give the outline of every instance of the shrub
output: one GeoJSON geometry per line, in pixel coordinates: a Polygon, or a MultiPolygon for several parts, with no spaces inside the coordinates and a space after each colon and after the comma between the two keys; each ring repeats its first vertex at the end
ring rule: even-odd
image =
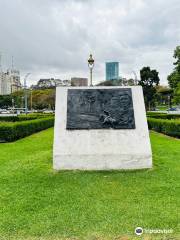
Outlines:
{"type": "Polygon", "coordinates": [[[148,123],[149,129],[152,129],[158,132],[164,133],[165,134],[171,136],[180,138],[180,120],[176,119],[171,120],[163,119],[148,118],[148,123]]]}
{"type": "Polygon", "coordinates": [[[160,113],[148,112],[147,115],[147,117],[150,117],[160,119],[180,119],[180,114],[172,114],[160,113]]]}
{"type": "Polygon", "coordinates": [[[0,117],[0,122],[17,122],[21,121],[32,120],[37,119],[37,116],[2,116],[4,117],[0,117]]]}
{"type": "Polygon", "coordinates": [[[24,115],[26,114],[15,116],[0,116],[0,122],[17,122],[21,121],[32,120],[42,118],[52,117],[55,115],[51,114],[46,113],[48,114],[36,113],[31,113],[33,114],[24,115]]]}
{"type": "Polygon", "coordinates": [[[32,134],[33,133],[46,129],[53,126],[54,124],[54,118],[52,117],[47,117],[49,118],[44,118],[32,120],[28,120],[19,122],[12,123],[8,122],[1,122],[0,125],[0,141],[3,142],[11,142],[24,137],[32,134]]]}

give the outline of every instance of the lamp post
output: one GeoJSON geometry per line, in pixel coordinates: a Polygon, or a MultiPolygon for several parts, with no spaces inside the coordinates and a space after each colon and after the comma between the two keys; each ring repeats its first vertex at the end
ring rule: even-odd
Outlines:
{"type": "Polygon", "coordinates": [[[88,60],[88,66],[90,70],[90,86],[94,86],[92,84],[92,72],[94,65],[94,60],[92,56],[92,54],[90,54],[90,56],[88,60]]]}
{"type": "Polygon", "coordinates": [[[23,110],[24,104],[24,96],[22,96],[21,99],[21,107],[23,110]]]}
{"type": "Polygon", "coordinates": [[[168,95],[168,99],[169,111],[171,108],[171,95],[168,95]]]}
{"type": "Polygon", "coordinates": [[[12,105],[13,115],[14,113],[14,107],[15,109],[14,102],[14,98],[12,98],[12,105]]]}
{"type": "Polygon", "coordinates": [[[30,101],[31,105],[30,103],[31,107],[31,112],[32,110],[32,96],[33,98],[32,93],[32,87],[30,90],[30,101]]]}
{"type": "Polygon", "coordinates": [[[135,71],[133,69],[132,73],[134,74],[135,80],[134,81],[134,85],[138,85],[137,75],[135,71]]]}
{"type": "Polygon", "coordinates": [[[28,110],[27,101],[27,86],[26,82],[27,78],[30,74],[31,73],[27,73],[24,78],[24,90],[25,92],[24,93],[25,97],[24,95],[25,103],[25,112],[27,115],[28,110]]]}

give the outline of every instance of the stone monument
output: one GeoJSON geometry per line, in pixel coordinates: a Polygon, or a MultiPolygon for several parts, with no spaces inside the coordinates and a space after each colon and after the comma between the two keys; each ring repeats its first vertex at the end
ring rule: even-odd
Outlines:
{"type": "Polygon", "coordinates": [[[96,170],[125,169],[131,169],[152,168],[152,156],[146,117],[142,89],[140,86],[134,86],[132,87],[61,87],[57,87],[56,92],[56,106],[54,138],[53,167],[57,170],[65,169],[96,170]]]}

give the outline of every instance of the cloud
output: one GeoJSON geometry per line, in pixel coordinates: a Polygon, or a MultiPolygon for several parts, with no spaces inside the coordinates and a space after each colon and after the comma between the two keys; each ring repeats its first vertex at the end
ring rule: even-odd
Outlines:
{"type": "Polygon", "coordinates": [[[88,77],[87,59],[91,51],[95,57],[94,80],[97,82],[105,79],[105,61],[120,61],[120,76],[132,77],[133,70],[138,73],[141,68],[148,65],[158,70],[160,74],[162,84],[166,84],[167,75],[172,71],[173,65],[173,51],[180,41],[180,29],[178,25],[180,21],[180,4],[179,0],[166,1],[160,0],[135,0],[85,0],[18,0],[10,1],[0,0],[0,10],[1,8],[0,23],[1,34],[0,41],[0,50],[3,54],[4,63],[4,67],[10,66],[11,54],[15,59],[15,65],[21,70],[22,76],[27,72],[31,72],[31,82],[35,82],[41,77],[58,77],[65,79],[75,76],[81,76],[88,77]]]}

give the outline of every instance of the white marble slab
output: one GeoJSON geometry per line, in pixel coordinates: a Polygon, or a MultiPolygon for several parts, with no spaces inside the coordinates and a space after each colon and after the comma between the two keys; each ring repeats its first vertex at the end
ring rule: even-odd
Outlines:
{"type": "MultiPolygon", "coordinates": [[[[66,169],[69,170],[73,169],[88,170],[100,170],[123,169],[133,169],[152,168],[152,156],[149,135],[146,117],[142,88],[139,86],[128,87],[133,91],[132,92],[136,129],[115,129],[71,130],[66,130],[67,106],[67,91],[69,88],[76,89],[90,89],[91,87],[57,87],[56,92],[56,106],[55,119],[54,138],[53,161],[53,168],[57,170],[62,170],[66,169]]],[[[117,87],[92,87],[95,88],[107,89],[110,88],[119,88],[117,87]]]]}

